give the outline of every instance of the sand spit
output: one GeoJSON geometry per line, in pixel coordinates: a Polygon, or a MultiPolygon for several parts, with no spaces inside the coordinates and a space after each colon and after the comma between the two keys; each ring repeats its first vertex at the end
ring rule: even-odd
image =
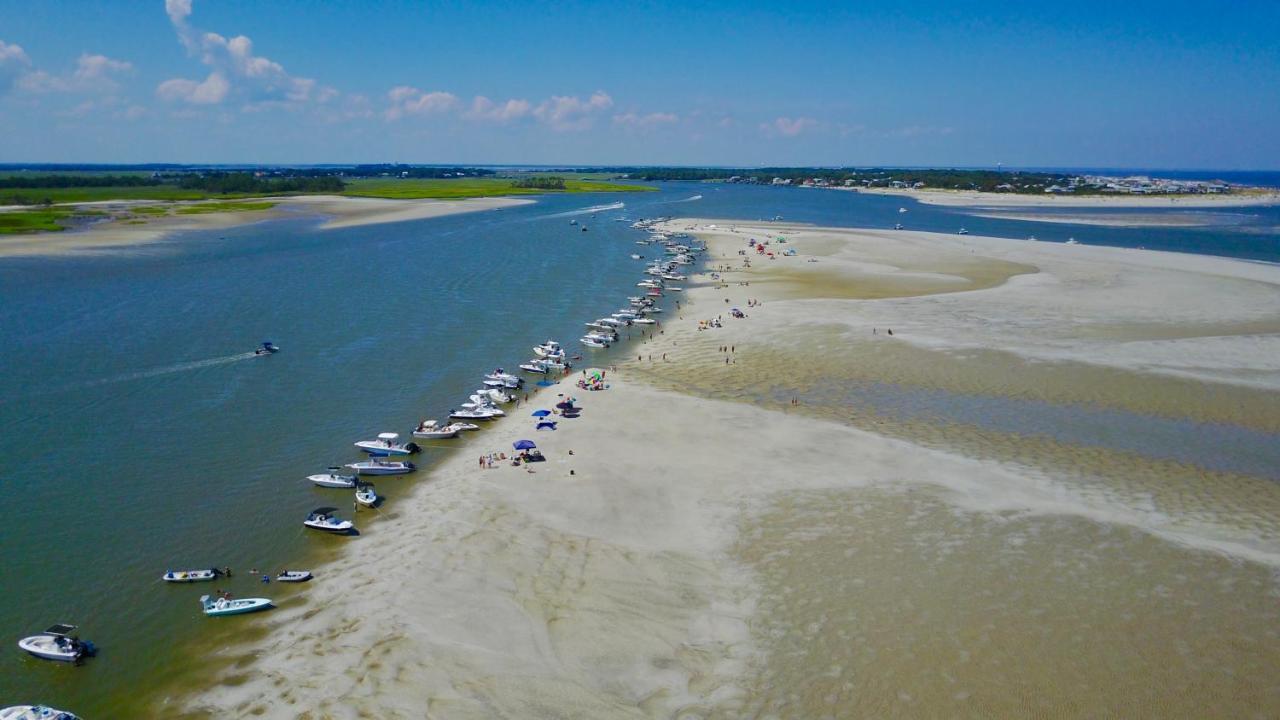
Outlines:
{"type": "Polygon", "coordinates": [[[1272,190],[1252,190],[1220,195],[1116,195],[1094,196],[1062,196],[1051,194],[1033,194],[995,193],[930,189],[915,190],[880,188],[845,189],[836,187],[835,190],[905,197],[927,204],[953,206],[992,207],[1130,208],[1187,208],[1236,207],[1280,204],[1280,194],[1272,190]]]}
{"type": "Polygon", "coordinates": [[[1101,227],[1165,227],[1169,228],[1208,227],[1238,224],[1242,218],[1238,215],[1197,211],[1195,212],[1147,214],[1132,213],[1114,214],[1101,214],[1085,212],[1071,213],[997,212],[974,212],[972,216],[994,219],[1094,226],[1101,227]]]}
{"type": "Polygon", "coordinates": [[[230,665],[213,689],[173,701],[194,714],[223,718],[584,718],[1204,716],[1265,717],[1280,713],[1280,609],[1275,602],[1280,558],[1280,490],[1259,478],[1215,478],[1189,467],[988,431],[974,456],[906,438],[850,427],[838,396],[825,408],[785,404],[783,396],[822,398],[851,366],[883,369],[904,384],[928,375],[944,388],[978,379],[1035,393],[1041,383],[1052,386],[1045,402],[1069,404],[1093,392],[1080,378],[1124,377],[1102,398],[1146,407],[1123,389],[1141,377],[1143,394],[1193,386],[1209,388],[1200,400],[1161,396],[1163,413],[1189,415],[1204,399],[1230,405],[1242,393],[1257,397],[1258,424],[1275,423],[1275,334],[1280,298],[1276,267],[1217,258],[944,235],[682,220],[667,227],[695,232],[709,244],[708,265],[729,265],[722,282],[693,278],[654,336],[629,344],[606,392],[587,393],[563,383],[477,434],[423,478],[378,480],[382,513],[360,512],[358,538],[318,538],[344,547],[294,603],[252,621],[266,636],[216,651],[230,665]],[[533,438],[549,459],[531,468],[480,469],[477,456],[533,438]],[[577,395],[585,412],[553,432],[533,432],[528,411],[553,405],[558,391],[577,395]],[[781,236],[798,255],[742,264],[747,239],[781,236]],[[719,317],[724,327],[699,331],[697,322],[719,317]]]}
{"type": "Polygon", "coordinates": [[[1217,257],[1117,248],[908,231],[845,230],[773,223],[740,223],[712,220],[681,220],[667,223],[668,230],[695,232],[709,243],[716,262],[735,268],[727,282],[750,282],[750,292],[734,290],[734,303],[753,297],[763,300],[806,300],[780,307],[752,329],[766,338],[802,325],[833,325],[856,337],[871,336],[874,328],[893,328],[895,341],[952,353],[1002,351],[1033,361],[1081,363],[1280,391],[1280,266],[1217,257]],[[748,238],[767,239],[783,234],[790,244],[774,244],[775,260],[763,259],[747,246],[748,238]],[[747,251],[753,266],[744,270],[738,250],[747,251]],[[841,298],[875,298],[877,302],[850,302],[841,298]],[[796,248],[795,258],[780,255],[787,248],[796,248]],[[842,287],[841,295],[827,290],[834,284],[842,287]]]}
{"type": "Polygon", "coordinates": [[[153,201],[110,201],[79,204],[112,214],[112,219],[92,223],[85,228],[60,232],[0,236],[0,256],[51,255],[93,251],[103,251],[161,241],[184,232],[222,229],[301,215],[328,216],[321,229],[336,229],[383,223],[400,222],[505,208],[535,202],[524,198],[479,198],[459,200],[399,200],[334,196],[290,196],[275,198],[255,198],[236,202],[272,202],[275,206],[267,210],[201,213],[189,215],[178,214],[161,216],[137,215],[129,211],[134,208],[150,206],[196,207],[202,203],[160,203],[153,201]]]}

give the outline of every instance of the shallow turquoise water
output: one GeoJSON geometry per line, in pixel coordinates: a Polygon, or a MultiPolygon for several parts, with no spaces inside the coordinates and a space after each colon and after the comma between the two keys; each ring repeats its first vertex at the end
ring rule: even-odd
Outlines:
{"type": "MultiPolygon", "coordinates": [[[[478,385],[483,370],[526,360],[533,344],[550,337],[572,342],[585,321],[620,307],[639,274],[637,232],[612,218],[666,215],[785,219],[831,225],[891,227],[902,199],[809,190],[670,184],[651,194],[547,197],[533,205],[493,212],[321,232],[312,217],[179,236],[169,241],[101,255],[0,259],[0,501],[9,512],[1,537],[0,703],[44,701],[93,717],[110,717],[110,697],[164,678],[175,655],[172,642],[206,628],[195,599],[210,586],[168,587],[157,580],[166,568],[229,565],[242,571],[233,588],[242,595],[254,588],[245,569],[275,570],[298,560],[321,539],[304,535],[299,521],[313,507],[331,503],[349,511],[347,494],[312,488],[303,476],[359,457],[349,443],[387,429],[407,433],[418,418],[440,418],[478,385]],[[76,623],[103,648],[101,656],[76,669],[27,658],[12,645],[19,637],[60,621],[76,623]],[[277,356],[257,358],[246,353],[264,338],[283,346],[277,356]],[[592,218],[587,207],[625,202],[592,218]],[[586,233],[567,223],[573,217],[591,227],[586,233]]],[[[911,204],[910,228],[950,231],[962,223],[976,234],[1065,239],[1280,259],[1280,242],[1259,228],[1280,226],[1277,209],[1250,210],[1249,231],[1106,229],[969,218],[959,211],[911,204]]],[[[377,482],[389,504],[421,475],[377,482]]],[[[965,413],[989,414],[989,408],[965,406],[965,413]]]]}

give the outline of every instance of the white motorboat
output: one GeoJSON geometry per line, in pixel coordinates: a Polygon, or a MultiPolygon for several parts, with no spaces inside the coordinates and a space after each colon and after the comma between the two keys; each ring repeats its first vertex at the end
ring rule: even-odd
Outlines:
{"type": "Polygon", "coordinates": [[[653,288],[661,288],[663,284],[662,282],[655,280],[643,280],[636,283],[636,287],[653,288]]]}
{"type": "Polygon", "coordinates": [[[668,286],[665,290],[672,292],[683,292],[684,288],[676,286],[668,286]]]}
{"type": "Polygon", "coordinates": [[[615,328],[624,327],[630,323],[626,321],[615,318],[610,317],[608,318],[600,318],[595,322],[615,328]]]}
{"type": "Polygon", "coordinates": [[[464,409],[451,411],[449,416],[451,419],[468,420],[492,420],[505,415],[502,410],[492,407],[480,407],[482,408],[464,409]]]}
{"type": "Polygon", "coordinates": [[[252,598],[230,599],[223,597],[215,599],[208,595],[204,595],[199,599],[205,616],[215,617],[236,615],[250,613],[268,609],[272,606],[271,600],[264,598],[252,598]]]}
{"type": "Polygon", "coordinates": [[[385,475],[406,474],[414,471],[416,467],[412,462],[387,460],[376,457],[372,457],[365,461],[347,464],[345,467],[356,471],[358,475],[385,475]]]}
{"type": "Polygon", "coordinates": [[[504,393],[497,389],[489,388],[476,391],[482,398],[486,398],[493,403],[500,404],[507,404],[513,402],[515,398],[510,394],[504,393]]]}
{"type": "Polygon", "coordinates": [[[559,356],[564,354],[564,351],[556,340],[549,340],[533,348],[534,353],[540,357],[559,356]]]}
{"type": "Polygon", "coordinates": [[[480,426],[476,424],[472,423],[455,422],[445,427],[449,427],[456,428],[459,432],[479,430],[480,426]]]}
{"type": "Polygon", "coordinates": [[[636,324],[640,324],[651,325],[656,324],[656,321],[651,318],[645,317],[641,317],[631,321],[636,324]]]}
{"type": "Polygon", "coordinates": [[[421,423],[413,432],[414,437],[425,439],[447,439],[457,437],[459,429],[452,425],[441,426],[434,420],[429,420],[421,423]]]}
{"type": "Polygon", "coordinates": [[[547,357],[549,358],[544,358],[539,361],[548,371],[558,371],[562,372],[568,370],[571,366],[567,363],[563,362],[562,358],[557,358],[547,357]]]}
{"type": "Polygon", "coordinates": [[[307,570],[282,570],[275,579],[279,582],[285,582],[296,583],[309,581],[313,578],[313,574],[307,570]]]}
{"type": "Polygon", "coordinates": [[[334,533],[348,533],[354,528],[354,524],[348,520],[342,520],[332,514],[337,508],[318,508],[310,513],[302,524],[307,528],[334,533]]]}
{"type": "Polygon", "coordinates": [[[630,257],[634,260],[639,260],[643,259],[643,256],[639,254],[631,254],[630,257]]]}
{"type": "Polygon", "coordinates": [[[520,364],[519,368],[524,371],[542,374],[547,374],[548,368],[540,361],[530,361],[532,362],[520,364]]]}
{"type": "Polygon", "coordinates": [[[380,499],[375,490],[370,486],[366,485],[357,490],[355,494],[355,501],[360,504],[368,507],[372,507],[376,505],[380,499]]]}
{"type": "Polygon", "coordinates": [[[969,232],[966,228],[962,227],[961,227],[958,232],[959,235],[965,235],[969,234],[969,232]]]}
{"type": "Polygon", "coordinates": [[[18,705],[0,709],[0,720],[80,720],[80,718],[72,713],[43,705],[18,705]]]}
{"type": "Polygon", "coordinates": [[[311,475],[306,478],[317,486],[333,488],[351,488],[356,486],[356,475],[342,474],[340,468],[336,466],[331,466],[326,473],[311,475]]]}
{"type": "Polygon", "coordinates": [[[687,279],[686,276],[678,273],[665,273],[661,276],[666,280],[678,281],[687,279]]]}
{"type": "Polygon", "coordinates": [[[404,456],[418,453],[421,449],[415,442],[403,443],[398,442],[399,434],[391,432],[383,432],[378,435],[376,440],[365,440],[354,442],[355,447],[371,455],[380,456],[404,456]]]}
{"type": "Polygon", "coordinates": [[[609,343],[599,338],[589,336],[580,337],[580,342],[584,345],[591,348],[606,348],[610,347],[609,343]]]}
{"type": "Polygon", "coordinates": [[[484,379],[489,380],[496,380],[518,384],[523,384],[524,380],[521,377],[504,372],[500,367],[492,373],[489,373],[484,376],[484,379]]]}
{"type": "Polygon", "coordinates": [[[81,640],[73,634],[77,626],[66,624],[55,624],[42,633],[24,638],[18,641],[19,648],[38,658],[66,662],[77,662],[96,653],[96,649],[91,642],[81,640]]]}
{"type": "Polygon", "coordinates": [[[219,571],[215,569],[196,569],[192,570],[183,570],[177,571],[169,570],[161,576],[163,581],[171,583],[187,583],[211,581],[220,575],[219,571]]]}
{"type": "Polygon", "coordinates": [[[270,341],[264,341],[261,346],[254,350],[254,354],[258,356],[262,356],[274,354],[280,351],[280,348],[270,341]]]}

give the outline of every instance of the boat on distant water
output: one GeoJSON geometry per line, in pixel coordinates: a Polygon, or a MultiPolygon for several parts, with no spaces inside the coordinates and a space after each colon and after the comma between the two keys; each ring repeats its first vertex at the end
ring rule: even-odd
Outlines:
{"type": "Polygon", "coordinates": [[[82,640],[72,634],[78,627],[70,624],[55,624],[39,634],[23,638],[18,641],[19,648],[38,658],[66,662],[78,662],[97,653],[96,648],[91,642],[82,640]]]}
{"type": "Polygon", "coordinates": [[[958,232],[959,235],[967,235],[968,233],[967,229],[963,227],[961,227],[958,232]]]}
{"type": "Polygon", "coordinates": [[[415,442],[403,443],[398,442],[399,434],[391,432],[383,432],[378,435],[376,440],[364,440],[355,442],[354,446],[367,453],[374,456],[404,456],[418,453],[421,449],[415,442]]]}
{"type": "Polygon", "coordinates": [[[0,709],[0,720],[80,720],[80,718],[72,713],[43,705],[18,705],[0,709]]]}
{"type": "Polygon", "coordinates": [[[342,520],[333,514],[337,508],[323,507],[312,510],[302,524],[308,528],[333,533],[348,533],[354,529],[354,524],[348,520],[342,520]]]}
{"type": "Polygon", "coordinates": [[[360,475],[386,475],[405,474],[415,471],[416,467],[412,462],[387,460],[372,456],[369,460],[348,464],[344,467],[354,470],[360,475]]]}
{"type": "Polygon", "coordinates": [[[194,570],[184,570],[178,571],[168,570],[162,577],[163,581],[171,583],[186,583],[212,581],[221,573],[215,569],[196,569],[194,570]]]}
{"type": "Polygon", "coordinates": [[[260,347],[255,350],[253,354],[260,356],[273,354],[279,352],[280,348],[270,341],[263,341],[260,347]]]}
{"type": "Polygon", "coordinates": [[[336,466],[330,466],[327,473],[310,475],[306,478],[317,486],[333,488],[352,488],[357,485],[356,475],[342,474],[340,468],[336,466]]]}
{"type": "Polygon", "coordinates": [[[903,225],[899,223],[897,225],[896,223],[894,229],[897,230],[901,230],[903,229],[903,225]]]}
{"type": "Polygon", "coordinates": [[[200,598],[201,607],[205,615],[211,617],[228,616],[255,612],[267,609],[272,606],[271,600],[264,598],[254,598],[232,599],[221,597],[214,599],[209,595],[205,595],[200,598]]]}

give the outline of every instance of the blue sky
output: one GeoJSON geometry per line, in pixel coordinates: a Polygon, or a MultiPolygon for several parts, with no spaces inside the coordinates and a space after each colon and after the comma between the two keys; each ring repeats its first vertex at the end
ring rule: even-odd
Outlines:
{"type": "Polygon", "coordinates": [[[236,0],[0,2],[0,162],[366,162],[499,163],[1057,166],[1280,169],[1280,2],[929,2],[550,2],[243,2],[236,0]]]}

